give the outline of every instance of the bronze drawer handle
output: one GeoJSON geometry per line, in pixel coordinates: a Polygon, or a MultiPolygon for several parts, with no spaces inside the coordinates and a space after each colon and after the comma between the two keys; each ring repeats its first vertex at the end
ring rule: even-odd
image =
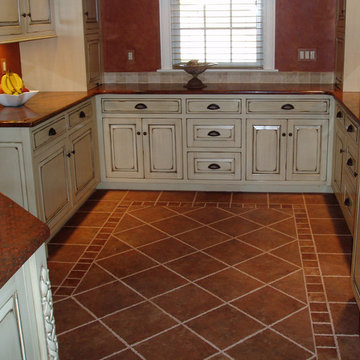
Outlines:
{"type": "Polygon", "coordinates": [[[346,198],[344,202],[344,205],[348,207],[351,205],[351,202],[349,198],[346,198]]]}
{"type": "Polygon", "coordinates": [[[341,111],[338,111],[337,115],[335,116],[338,118],[343,118],[343,115],[341,111]]]}
{"type": "Polygon", "coordinates": [[[221,135],[218,131],[214,130],[210,131],[209,131],[207,135],[211,137],[216,137],[221,135]]]}
{"type": "Polygon", "coordinates": [[[222,167],[218,164],[214,163],[211,164],[207,167],[212,170],[217,170],[221,168],[222,167]]]}
{"type": "Polygon", "coordinates": [[[350,157],[347,161],[347,165],[349,166],[353,166],[353,159],[351,158],[350,157]]]}
{"type": "Polygon", "coordinates": [[[147,106],[146,105],[142,103],[139,103],[135,105],[135,109],[141,110],[146,109],[147,109],[147,106]]]}
{"type": "Polygon", "coordinates": [[[351,133],[354,132],[354,128],[353,125],[349,125],[347,128],[347,132],[351,133]]]}
{"type": "Polygon", "coordinates": [[[220,108],[220,106],[216,104],[211,104],[207,106],[207,109],[210,110],[219,110],[220,108]]]}
{"type": "Polygon", "coordinates": [[[286,110],[293,110],[294,108],[295,107],[291,104],[286,104],[282,106],[281,109],[286,110]]]}
{"type": "Polygon", "coordinates": [[[85,112],[83,111],[82,110],[79,114],[79,118],[85,118],[86,116],[85,112]]]}
{"type": "Polygon", "coordinates": [[[54,128],[50,128],[48,134],[50,136],[55,136],[57,133],[55,129],[54,128]]]}

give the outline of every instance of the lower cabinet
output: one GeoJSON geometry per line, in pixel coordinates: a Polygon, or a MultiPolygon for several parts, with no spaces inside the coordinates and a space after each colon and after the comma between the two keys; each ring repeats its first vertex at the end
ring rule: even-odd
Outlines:
{"type": "Polygon", "coordinates": [[[53,315],[53,309],[51,289],[46,262],[45,245],[42,245],[0,290],[0,358],[5,360],[35,360],[58,359],[58,347],[55,329],[55,323],[53,315]]]}
{"type": "Polygon", "coordinates": [[[182,179],[182,149],[181,126],[181,119],[170,119],[110,118],[103,118],[103,123],[105,154],[106,168],[106,177],[142,178],[182,179]]]}
{"type": "Polygon", "coordinates": [[[260,119],[247,119],[247,133],[246,180],[288,180],[311,181],[326,181],[327,166],[328,120],[324,120],[318,119],[312,120],[260,119]]]}

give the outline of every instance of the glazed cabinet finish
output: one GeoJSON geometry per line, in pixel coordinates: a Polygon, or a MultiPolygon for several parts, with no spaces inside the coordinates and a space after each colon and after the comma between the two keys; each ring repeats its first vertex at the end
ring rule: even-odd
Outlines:
{"type": "Polygon", "coordinates": [[[162,178],[169,179],[182,177],[182,162],[181,119],[147,119],[131,118],[127,119],[115,118],[103,118],[104,130],[104,138],[106,157],[106,171],[108,177],[143,178],[162,178]]]}
{"type": "Polygon", "coordinates": [[[14,42],[26,40],[37,39],[55,36],[54,4],[53,0],[3,0],[1,4],[0,23],[0,43],[14,42]]]}
{"type": "Polygon", "coordinates": [[[97,138],[93,106],[92,101],[86,101],[33,128],[3,128],[0,134],[0,150],[1,158],[0,163],[2,170],[0,177],[0,191],[22,206],[47,224],[53,235],[86,199],[96,187],[99,181],[98,169],[97,138]]]}
{"type": "MultiPolygon", "coordinates": [[[[0,355],[1,359],[22,360],[54,360],[58,359],[57,343],[54,321],[51,327],[46,327],[46,318],[53,318],[52,297],[50,287],[47,296],[48,303],[43,299],[42,292],[42,285],[41,273],[48,272],[46,261],[45,247],[43,244],[14,275],[7,282],[0,290],[0,355]],[[43,306],[47,306],[45,315],[43,306]],[[49,330],[54,332],[49,334],[49,330]]],[[[50,286],[49,281],[46,286],[50,286]]]]}

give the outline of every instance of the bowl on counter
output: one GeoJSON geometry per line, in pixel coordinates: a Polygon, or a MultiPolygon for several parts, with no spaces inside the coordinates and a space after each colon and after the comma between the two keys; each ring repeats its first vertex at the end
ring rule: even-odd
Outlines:
{"type": "Polygon", "coordinates": [[[19,106],[23,105],[35,95],[40,91],[38,90],[30,90],[29,92],[25,92],[21,94],[18,95],[0,94],[0,104],[4,106],[16,107],[19,106]]]}

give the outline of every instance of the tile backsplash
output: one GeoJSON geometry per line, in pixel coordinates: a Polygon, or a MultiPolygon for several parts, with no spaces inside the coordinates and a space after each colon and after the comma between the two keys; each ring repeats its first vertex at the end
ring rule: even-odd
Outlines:
{"type": "MultiPolygon", "coordinates": [[[[207,83],[268,83],[317,84],[334,84],[334,72],[288,72],[266,71],[243,71],[239,72],[229,71],[208,71],[198,76],[201,80],[207,83]]],[[[183,71],[161,71],[157,72],[104,72],[104,83],[185,83],[192,77],[183,71]]]]}

